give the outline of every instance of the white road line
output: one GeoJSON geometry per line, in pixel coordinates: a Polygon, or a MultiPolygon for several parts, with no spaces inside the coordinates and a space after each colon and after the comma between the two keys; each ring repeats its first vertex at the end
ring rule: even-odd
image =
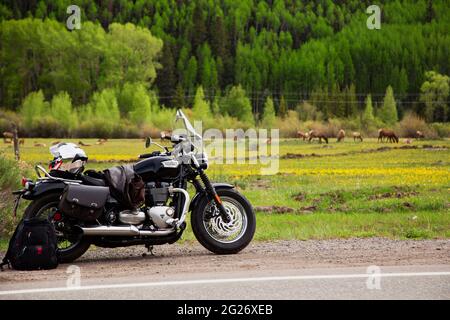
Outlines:
{"type": "Polygon", "coordinates": [[[102,285],[95,285],[75,287],[65,287],[43,288],[4,291],[0,291],[0,295],[10,295],[36,293],[61,292],[70,291],[109,289],[131,288],[148,287],[157,287],[172,286],[189,285],[212,284],[230,283],[253,282],[279,281],[298,280],[313,280],[336,279],[370,278],[383,277],[415,277],[438,276],[450,276],[450,272],[414,272],[412,273],[393,273],[367,274],[349,274],[327,275],[284,276],[262,277],[245,278],[211,279],[177,281],[155,282],[133,283],[102,285]]]}

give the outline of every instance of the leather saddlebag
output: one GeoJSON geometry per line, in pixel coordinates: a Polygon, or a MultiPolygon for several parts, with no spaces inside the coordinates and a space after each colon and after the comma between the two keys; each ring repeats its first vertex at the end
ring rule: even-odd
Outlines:
{"type": "Polygon", "coordinates": [[[66,215],[80,220],[89,222],[94,221],[101,215],[109,194],[109,189],[108,187],[68,184],[64,191],[59,204],[59,209],[66,215]]]}

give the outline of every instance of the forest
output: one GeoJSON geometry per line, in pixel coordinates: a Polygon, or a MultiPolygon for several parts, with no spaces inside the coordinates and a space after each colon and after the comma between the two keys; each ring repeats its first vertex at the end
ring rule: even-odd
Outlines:
{"type": "Polygon", "coordinates": [[[246,127],[255,125],[294,127],[306,121],[343,121],[352,128],[369,131],[381,126],[391,126],[406,116],[424,120],[430,123],[449,122],[450,26],[450,3],[444,0],[378,1],[381,12],[381,30],[369,30],[366,26],[368,1],[353,0],[347,1],[313,0],[304,1],[210,0],[187,1],[179,0],[107,0],[99,1],[77,0],[5,0],[0,6],[0,105],[2,116],[0,127],[6,128],[6,118],[19,119],[27,135],[57,136],[139,136],[140,132],[169,126],[173,107],[193,108],[193,116],[222,128],[239,125],[246,127]],[[76,3],[81,9],[81,29],[70,31],[66,29],[67,7],[76,3]]]}

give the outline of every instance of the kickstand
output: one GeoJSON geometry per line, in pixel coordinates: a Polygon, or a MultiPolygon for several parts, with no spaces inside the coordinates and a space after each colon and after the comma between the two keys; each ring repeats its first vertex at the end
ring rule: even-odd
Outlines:
{"type": "Polygon", "coordinates": [[[153,256],[154,256],[153,250],[154,246],[152,245],[150,245],[146,244],[145,246],[152,257],[153,256]]]}

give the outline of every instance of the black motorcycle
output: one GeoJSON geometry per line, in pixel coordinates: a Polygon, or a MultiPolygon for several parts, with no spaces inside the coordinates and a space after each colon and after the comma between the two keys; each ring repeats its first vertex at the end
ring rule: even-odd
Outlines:
{"type": "MultiPolygon", "coordinates": [[[[35,166],[39,177],[36,181],[28,180],[23,181],[24,189],[17,192],[16,209],[21,198],[32,201],[26,209],[24,217],[46,217],[53,222],[57,233],[60,262],[72,262],[86,252],[91,244],[101,247],[119,247],[144,244],[149,250],[153,245],[171,244],[179,240],[186,227],[186,218],[189,211],[193,233],[198,241],[207,249],[217,254],[232,254],[237,253],[246,247],[254,236],[256,223],[254,211],[249,201],[228,183],[211,183],[205,172],[208,166],[208,158],[198,145],[201,139],[181,110],[177,110],[177,119],[183,122],[186,134],[174,134],[170,136],[162,134],[161,138],[171,140],[172,150],[153,142],[150,138],[146,138],[146,148],[153,144],[165,150],[140,155],[141,160],[133,165],[115,167],[110,169],[108,178],[106,170],[102,172],[81,169],[75,172],[56,170],[47,171],[41,166],[35,166]],[[195,196],[191,199],[187,189],[189,181],[195,188],[195,196]],[[138,199],[143,196],[138,206],[130,206],[130,200],[138,199]],[[114,187],[110,181],[117,182],[114,187]]],[[[80,155],[74,161],[86,160],[80,155]]]]}

